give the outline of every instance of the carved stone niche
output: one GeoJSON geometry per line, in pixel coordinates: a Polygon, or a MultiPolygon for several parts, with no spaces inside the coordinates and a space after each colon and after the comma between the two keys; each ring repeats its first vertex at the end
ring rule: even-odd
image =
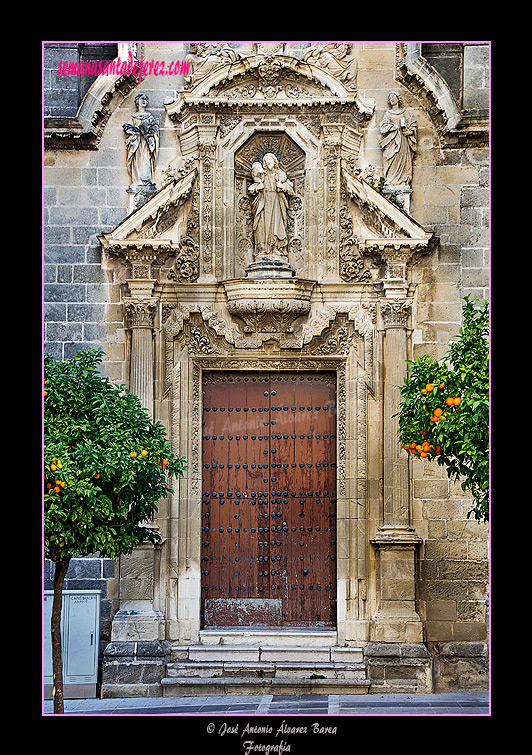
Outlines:
{"type": "Polygon", "coordinates": [[[303,265],[304,209],[305,153],[285,131],[256,131],[234,154],[236,209],[236,269],[245,270],[247,277],[293,277],[303,265]],[[284,196],[282,201],[286,203],[285,246],[281,254],[273,253],[258,244],[257,229],[254,220],[255,207],[263,207],[259,194],[254,189],[263,179],[254,175],[254,169],[257,165],[263,177],[263,162],[267,155],[273,156],[277,162],[277,167],[285,177],[291,188],[284,196]]]}
{"type": "Polygon", "coordinates": [[[243,329],[246,334],[270,334],[278,340],[284,334],[293,334],[295,321],[300,317],[309,314],[311,305],[310,300],[315,281],[298,278],[278,278],[264,279],[243,278],[224,281],[223,284],[227,298],[227,307],[230,314],[242,320],[245,324],[243,329]]]}

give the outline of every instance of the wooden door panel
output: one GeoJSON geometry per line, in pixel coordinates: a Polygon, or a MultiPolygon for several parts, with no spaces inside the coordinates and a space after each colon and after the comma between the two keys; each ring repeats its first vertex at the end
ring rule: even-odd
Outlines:
{"type": "Polygon", "coordinates": [[[334,625],[336,612],[335,515],[336,453],[335,375],[271,373],[213,374],[204,376],[202,545],[202,595],[206,622],[222,620],[231,625],[240,625],[248,614],[256,625],[279,620],[288,625],[334,625]]]}

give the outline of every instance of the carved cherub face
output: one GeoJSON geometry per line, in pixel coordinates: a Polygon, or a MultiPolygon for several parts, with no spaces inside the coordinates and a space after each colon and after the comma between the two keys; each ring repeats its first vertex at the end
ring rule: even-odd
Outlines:
{"type": "Polygon", "coordinates": [[[251,169],[253,178],[258,181],[262,176],[264,174],[264,170],[260,162],[257,161],[252,164],[252,168],[251,169]]]}

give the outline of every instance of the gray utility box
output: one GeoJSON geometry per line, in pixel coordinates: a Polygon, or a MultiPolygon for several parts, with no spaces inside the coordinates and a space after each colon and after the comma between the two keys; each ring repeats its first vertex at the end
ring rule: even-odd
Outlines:
{"type": "MultiPolygon", "coordinates": [[[[100,626],[100,590],[63,590],[63,597],[61,628],[62,646],[64,698],[96,698],[96,688],[98,677],[98,665],[100,626]]],[[[51,637],[50,625],[53,600],[53,591],[44,591],[43,625],[44,635],[44,699],[51,699],[53,684],[51,637]]]]}

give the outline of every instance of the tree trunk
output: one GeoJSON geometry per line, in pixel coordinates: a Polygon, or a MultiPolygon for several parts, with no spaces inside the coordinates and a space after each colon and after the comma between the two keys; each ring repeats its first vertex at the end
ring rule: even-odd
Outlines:
{"type": "Polygon", "coordinates": [[[61,633],[62,593],[64,580],[69,566],[70,558],[55,562],[54,587],[54,593],[51,620],[51,638],[52,656],[53,686],[52,695],[54,706],[54,713],[64,714],[63,683],[61,633]]]}

